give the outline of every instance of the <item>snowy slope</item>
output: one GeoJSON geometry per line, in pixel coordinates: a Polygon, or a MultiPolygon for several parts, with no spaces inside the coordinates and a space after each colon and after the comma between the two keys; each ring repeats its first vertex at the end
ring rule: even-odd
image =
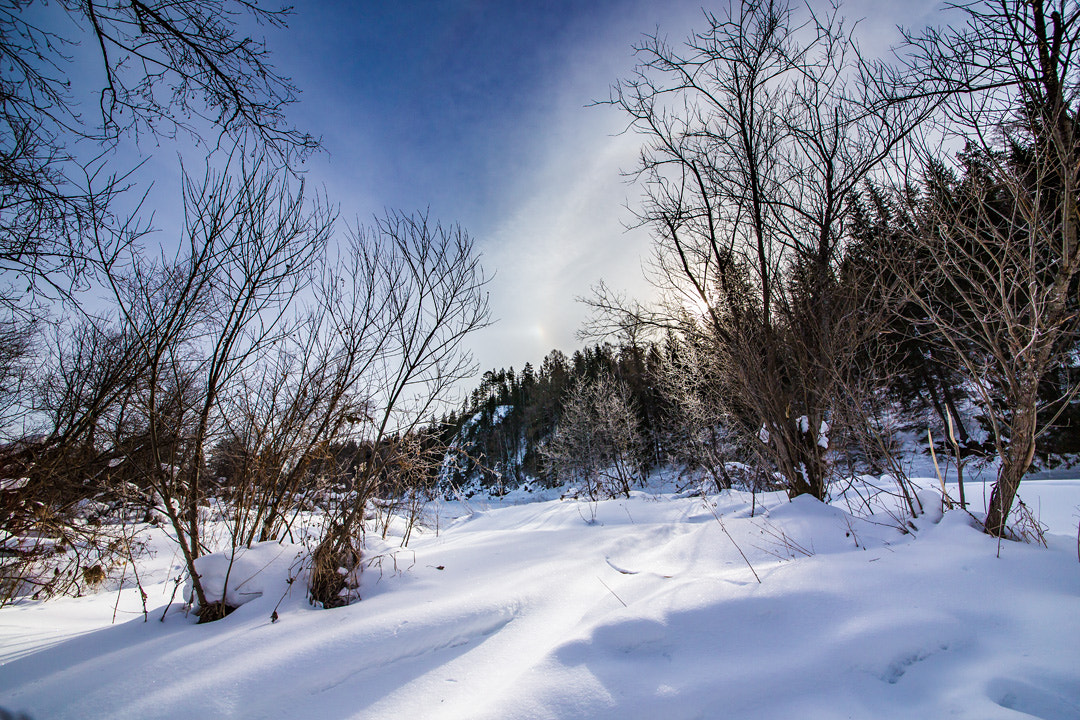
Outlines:
{"type": "MultiPolygon", "coordinates": [[[[198,626],[177,611],[157,622],[169,593],[167,558],[159,557],[159,584],[149,588],[154,613],[110,625],[116,593],[0,609],[0,706],[39,718],[270,717],[367,718],[742,718],[1080,718],[1080,581],[1076,529],[1080,506],[1080,481],[1028,482],[1023,495],[1050,526],[1049,547],[1006,542],[999,547],[959,511],[917,519],[915,532],[901,534],[883,514],[860,519],[835,506],[769,494],[750,517],[750,496],[735,492],[707,498],[647,494],[594,504],[558,500],[488,507],[440,524],[391,556],[389,549],[363,576],[362,603],[328,611],[308,607],[301,587],[289,588],[279,561],[277,575],[251,582],[263,592],[219,623],[198,626]]],[[[123,606],[139,605],[127,590],[123,606]]]]}

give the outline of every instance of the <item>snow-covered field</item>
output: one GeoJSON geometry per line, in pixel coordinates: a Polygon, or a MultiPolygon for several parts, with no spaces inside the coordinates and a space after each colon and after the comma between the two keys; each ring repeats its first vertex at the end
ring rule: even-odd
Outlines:
{"type": "MultiPolygon", "coordinates": [[[[869,516],[852,491],[831,505],[773,494],[757,497],[753,517],[749,494],[734,492],[702,498],[655,491],[598,503],[552,500],[442,505],[438,525],[416,535],[405,550],[392,543],[371,551],[358,603],[331,611],[311,608],[305,598],[302,579],[287,585],[295,547],[269,546],[254,549],[239,591],[252,599],[222,621],[201,626],[177,609],[159,621],[171,593],[172,556],[165,543],[141,571],[151,613],[145,623],[136,589],[0,609],[0,706],[40,720],[56,718],[246,717],[251,718],[1035,718],[1080,718],[1080,563],[1077,556],[1080,480],[1046,480],[1024,483],[1022,497],[1048,527],[1047,545],[993,541],[961,510],[940,515],[929,492],[930,510],[903,535],[886,512],[869,516]]],[[[972,483],[967,495],[982,501],[983,489],[972,483]]]]}

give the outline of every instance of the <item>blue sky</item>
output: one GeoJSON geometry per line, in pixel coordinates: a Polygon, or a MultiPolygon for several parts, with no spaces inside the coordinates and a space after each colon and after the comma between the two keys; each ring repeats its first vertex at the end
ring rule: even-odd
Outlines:
{"type": "MultiPolygon", "coordinates": [[[[475,239],[489,276],[494,325],[473,337],[471,346],[481,369],[538,364],[553,347],[569,352],[582,344],[575,336],[587,311],[577,300],[601,279],[640,298],[650,295],[640,267],[651,248],[647,230],[625,231],[641,192],[620,175],[634,166],[641,137],[620,133],[626,122],[613,108],[589,106],[634,69],[633,44],[656,30],[677,44],[703,23],[700,0],[551,0],[525,3],[506,0],[424,0],[344,2],[308,0],[297,4],[287,30],[263,29],[275,66],[302,90],[301,100],[287,111],[292,124],[323,139],[325,151],[307,162],[309,182],[324,188],[346,222],[365,222],[387,210],[424,210],[445,223],[460,223],[475,239]]],[[[860,0],[844,4],[848,18],[861,18],[863,47],[877,53],[897,41],[896,22],[918,26],[934,19],[934,0],[910,0],[902,5],[860,0]]],[[[148,172],[162,171],[155,194],[163,220],[179,191],[167,179],[169,167],[175,171],[175,153],[168,147],[142,148],[155,154],[148,172]]]]}
{"type": "MultiPolygon", "coordinates": [[[[532,4],[474,0],[470,2],[311,3],[298,6],[288,34],[271,39],[281,69],[291,75],[305,94],[291,115],[294,121],[321,134],[330,155],[329,172],[336,179],[346,179],[379,202],[441,205],[448,198],[448,211],[478,219],[504,197],[508,182],[533,169],[561,114],[600,115],[584,106],[605,92],[619,70],[629,66],[630,45],[642,31],[626,20],[626,8],[634,7],[650,29],[660,16],[645,9],[651,3],[615,2],[549,2],[532,4]],[[598,49],[611,44],[613,59],[598,49]],[[612,24],[628,26],[621,33],[612,24]]],[[[697,4],[686,5],[696,15],[697,4]]]]}
{"type": "Polygon", "coordinates": [[[623,181],[619,171],[632,166],[638,139],[618,134],[625,121],[610,107],[588,107],[592,101],[606,97],[611,83],[633,69],[632,44],[658,25],[682,37],[701,14],[698,2],[559,2],[523,3],[474,0],[470,2],[314,3],[298,4],[288,32],[268,37],[277,64],[303,91],[301,102],[290,111],[292,122],[323,138],[326,154],[310,162],[311,179],[325,183],[332,198],[341,203],[343,219],[363,221],[386,208],[409,210],[429,208],[433,217],[463,224],[477,241],[486,271],[495,275],[490,287],[495,325],[473,338],[474,351],[482,369],[538,363],[552,347],[573,351],[584,308],[574,300],[602,278],[645,293],[639,258],[648,251],[648,234],[623,230],[631,216],[624,206],[637,192],[623,181]]]}

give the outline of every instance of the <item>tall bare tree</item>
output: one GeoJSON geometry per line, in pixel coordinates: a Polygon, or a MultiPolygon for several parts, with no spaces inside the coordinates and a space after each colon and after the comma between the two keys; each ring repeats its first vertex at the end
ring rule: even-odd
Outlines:
{"type": "Polygon", "coordinates": [[[411,215],[392,213],[378,220],[372,228],[358,227],[352,232],[348,256],[339,279],[345,295],[336,302],[362,296],[375,310],[374,316],[350,314],[350,305],[340,305],[329,331],[337,344],[347,347],[363,338],[364,352],[357,355],[360,396],[364,401],[349,418],[369,451],[352,481],[352,491],[344,502],[328,508],[327,530],[313,554],[311,598],[329,608],[349,601],[348,579],[338,568],[359,572],[365,513],[382,477],[419,460],[410,436],[440,408],[457,383],[477,371],[463,340],[489,323],[486,281],[470,236],[461,228],[430,221],[426,213],[411,215]]]}
{"type": "Polygon", "coordinates": [[[106,245],[112,255],[136,239],[146,227],[117,210],[116,199],[129,188],[131,167],[119,166],[113,152],[121,139],[175,137],[178,132],[214,146],[223,138],[258,146],[279,162],[314,149],[317,141],[287,125],[283,111],[298,95],[291,82],[272,67],[264,43],[246,35],[250,25],[284,26],[289,9],[270,10],[242,0],[66,0],[52,4],[33,0],[4,0],[0,5],[0,267],[7,282],[0,299],[7,307],[26,311],[38,291],[53,299],[66,297],[100,261],[93,246],[106,245]],[[75,67],[92,77],[97,90],[85,92],[87,82],[71,82],[75,67]]]}
{"type": "Polygon", "coordinates": [[[643,444],[637,416],[627,387],[612,376],[603,374],[593,379],[582,379],[570,392],[562,403],[562,416],[555,434],[540,450],[553,474],[561,482],[579,484],[581,490],[593,499],[621,496],[628,497],[632,488],[641,478],[643,444]]]}
{"type": "Polygon", "coordinates": [[[152,262],[136,256],[129,274],[107,274],[125,334],[131,337],[139,372],[127,415],[139,430],[114,439],[171,524],[184,557],[201,607],[210,608],[193,561],[203,552],[199,506],[206,496],[207,450],[222,431],[227,405],[245,374],[286,331],[285,313],[296,296],[310,281],[309,266],[321,255],[332,227],[333,215],[324,203],[307,201],[303,187],[279,170],[268,169],[260,160],[249,166],[239,150],[236,173],[207,171],[202,178],[186,176],[184,241],[175,258],[152,262]]]}
{"type": "MultiPolygon", "coordinates": [[[[930,97],[940,102],[935,144],[922,145],[926,207],[913,241],[927,261],[927,272],[910,277],[909,288],[928,316],[936,341],[955,353],[987,416],[1001,466],[984,523],[987,533],[1002,535],[1022,477],[1031,464],[1039,438],[1048,428],[1039,422],[1039,385],[1074,352],[1078,337],[1080,258],[1080,140],[1076,100],[1080,97],[1080,5],[1068,0],[996,0],[961,4],[966,24],[910,37],[905,49],[906,66],[883,76],[895,95],[930,97]],[[966,144],[957,171],[940,164],[941,141],[966,144]]],[[[1074,386],[1066,390],[1066,400],[1078,391],[1074,386]]]]}
{"type": "Polygon", "coordinates": [[[790,494],[825,497],[828,472],[826,427],[834,405],[843,396],[859,345],[873,334],[873,320],[858,301],[858,292],[842,284],[839,269],[845,246],[846,203],[855,189],[917,123],[920,110],[914,103],[870,104],[861,75],[863,64],[849,29],[837,13],[796,23],[794,10],[781,1],[731,3],[721,15],[705,14],[706,29],[676,48],[654,36],[637,48],[642,61],[635,76],[615,86],[610,102],[630,116],[630,126],[647,140],[635,175],[646,190],[640,221],[656,231],[656,283],[668,292],[669,305],[657,314],[636,312],[602,289],[593,302],[598,309],[623,314],[627,321],[671,325],[698,336],[715,353],[725,415],[747,440],[758,438],[757,451],[784,476],[790,494]]]}

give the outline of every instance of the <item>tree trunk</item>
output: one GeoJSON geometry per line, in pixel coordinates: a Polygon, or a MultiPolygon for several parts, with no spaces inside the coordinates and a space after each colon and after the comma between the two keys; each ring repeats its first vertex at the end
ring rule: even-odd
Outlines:
{"type": "Polygon", "coordinates": [[[1009,446],[1002,459],[1002,464],[997,481],[992,492],[984,528],[985,532],[996,537],[1003,537],[1007,520],[1021,481],[1032,461],[1035,452],[1036,410],[1034,393],[1016,411],[1010,424],[1010,439],[1009,446]]]}
{"type": "MultiPolygon", "coordinates": [[[[808,494],[823,502],[826,495],[826,467],[822,448],[816,444],[816,436],[813,432],[802,433],[800,429],[792,423],[794,438],[785,438],[779,432],[774,440],[778,467],[781,473],[785,477],[789,499],[808,494]]],[[[786,420],[789,424],[794,421],[786,420]]]]}

